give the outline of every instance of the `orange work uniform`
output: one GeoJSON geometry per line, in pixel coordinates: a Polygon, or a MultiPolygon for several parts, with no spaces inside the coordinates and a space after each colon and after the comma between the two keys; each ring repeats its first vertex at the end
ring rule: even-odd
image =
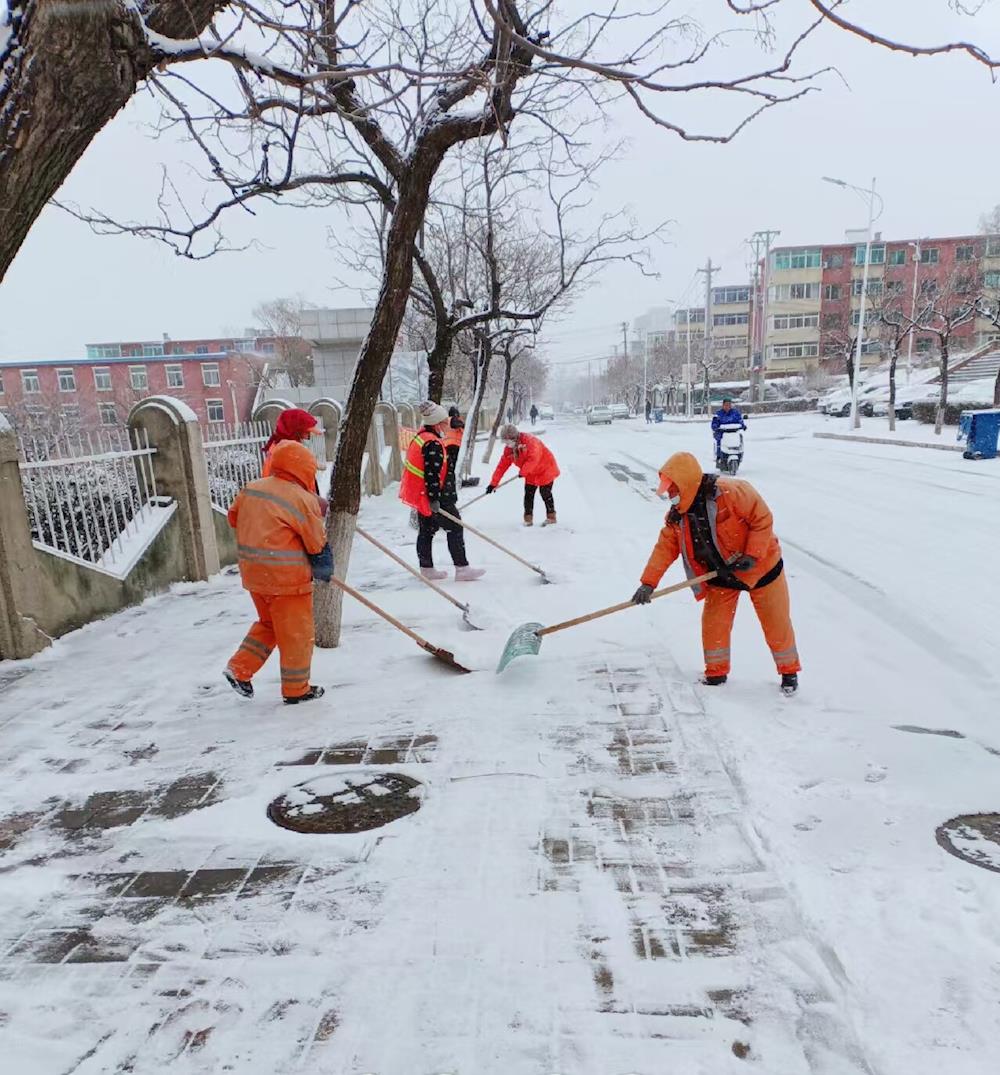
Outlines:
{"type": "Polygon", "coordinates": [[[259,616],[227,665],[237,680],[249,681],[278,646],[283,697],[298,697],[308,692],[314,640],[312,567],[307,555],[321,552],[327,542],[318,497],[311,491],[315,486],[317,465],[314,456],[304,445],[293,441],[283,441],[271,448],[271,476],[247,484],[238,495],[228,513],[229,524],[236,530],[239,567],[244,588],[249,591],[259,616]]]}
{"type": "Polygon", "coordinates": [[[697,600],[704,600],[702,631],[706,676],[729,675],[731,656],[731,632],[740,593],[748,591],[777,668],[780,674],[796,673],[801,670],[790,614],[790,601],[779,542],[773,530],[773,517],[763,498],[746,480],[705,475],[695,456],[677,452],[660,470],[661,480],[675,484],[681,500],[669,515],[640,581],[655,588],[670,565],[681,556],[689,579],[718,569],[735,558],[749,555],[755,562],[751,568],[694,588],[697,600]]]}

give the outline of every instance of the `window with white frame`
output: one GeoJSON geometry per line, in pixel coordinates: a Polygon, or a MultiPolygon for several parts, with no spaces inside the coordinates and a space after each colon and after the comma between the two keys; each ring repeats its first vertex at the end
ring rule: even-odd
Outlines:
{"type": "Polygon", "coordinates": [[[211,423],[221,423],[225,421],[224,404],[222,399],[208,399],[206,402],[208,421],[211,423]]]}
{"type": "Polygon", "coordinates": [[[839,301],[842,297],[842,287],[838,284],[829,284],[824,286],[823,295],[824,299],[828,301],[839,301]]]}
{"type": "Polygon", "coordinates": [[[74,425],[80,422],[80,407],[76,404],[70,404],[61,406],[61,414],[63,421],[66,425],[74,425]]]}
{"type": "MultiPolygon", "coordinates": [[[[882,295],[883,291],[883,282],[880,280],[869,279],[867,286],[867,295],[870,297],[878,297],[882,295]]],[[[852,281],[852,293],[854,297],[860,297],[862,293],[864,283],[863,279],[856,279],[852,281]]]]}
{"type": "Polygon", "coordinates": [[[272,342],[265,342],[261,347],[262,353],[269,354],[274,354],[276,350],[275,344],[272,342]]]}
{"type": "Polygon", "coordinates": [[[34,394],[41,392],[39,378],[37,370],[21,370],[22,391],[26,394],[34,394]]]}
{"type": "Polygon", "coordinates": [[[719,305],[740,304],[749,302],[750,288],[734,287],[728,288],[719,288],[713,289],[712,296],[713,305],[719,305]]]}
{"type": "Polygon", "coordinates": [[[927,248],[921,248],[920,253],[920,258],[921,264],[935,264],[939,263],[939,257],[940,253],[939,248],[931,247],[927,248]]]}
{"type": "Polygon", "coordinates": [[[95,388],[98,391],[112,391],[112,381],[109,367],[95,367],[93,372],[94,376],[95,388]]]}
{"type": "Polygon", "coordinates": [[[87,357],[92,358],[116,358],[121,357],[121,346],[117,344],[111,345],[88,345],[86,349],[87,357]]]}
{"type": "MultiPolygon", "coordinates": [[[[871,247],[871,252],[869,264],[874,265],[880,265],[885,263],[886,249],[884,244],[873,244],[871,247]]],[[[855,247],[854,265],[863,266],[865,263],[865,256],[866,244],[861,244],[855,247]]]]}
{"type": "Polygon", "coordinates": [[[142,350],[143,357],[160,357],[164,355],[164,348],[163,344],[144,344],[142,350]]]}
{"type": "Polygon", "coordinates": [[[961,245],[956,247],[956,262],[966,262],[974,260],[975,254],[975,249],[974,245],[961,245]]]}
{"type": "Polygon", "coordinates": [[[221,380],[219,367],[218,363],[201,363],[203,385],[207,387],[217,387],[221,385],[221,380]]]}
{"type": "Polygon", "coordinates": [[[210,348],[206,345],[197,345],[195,349],[195,354],[206,354],[210,353],[210,348]]]}
{"type": "Polygon", "coordinates": [[[98,404],[99,418],[102,426],[116,426],[118,423],[117,409],[115,404],[110,402],[102,402],[98,404]]]}
{"type": "Polygon", "coordinates": [[[170,388],[183,388],[184,384],[183,367],[178,364],[169,364],[165,366],[167,385],[170,388]]]}
{"type": "Polygon", "coordinates": [[[840,269],[844,267],[845,260],[843,254],[839,253],[829,254],[825,261],[824,267],[827,269],[840,269]]]}
{"type": "Polygon", "coordinates": [[[774,270],[789,270],[813,268],[821,268],[822,258],[821,250],[816,249],[808,250],[782,251],[774,254],[774,270]]]}
{"type": "MultiPolygon", "coordinates": [[[[877,312],[869,308],[865,312],[865,323],[866,327],[871,325],[877,319],[877,312]]],[[[851,324],[856,327],[860,325],[860,309],[854,309],[851,315],[851,324]]]]}
{"type": "Polygon", "coordinates": [[[809,314],[807,315],[774,315],[773,320],[773,330],[778,331],[793,329],[816,328],[819,322],[819,314],[809,314]]]}
{"type": "Polygon", "coordinates": [[[1000,289],[1000,272],[996,271],[989,271],[984,274],[983,278],[984,286],[989,289],[1000,289]]]}
{"type": "Polygon", "coordinates": [[[57,372],[59,392],[76,392],[75,371],[71,368],[59,368],[57,372]]]}
{"type": "Polygon", "coordinates": [[[985,257],[1000,257],[1000,238],[991,238],[986,241],[985,248],[985,257]]]}
{"type": "Polygon", "coordinates": [[[129,366],[129,374],[131,387],[135,390],[148,390],[148,377],[146,365],[129,366]]]}
{"type": "Polygon", "coordinates": [[[905,248],[890,251],[887,263],[891,266],[905,266],[907,262],[907,252],[905,248]]]}
{"type": "Polygon", "coordinates": [[[933,339],[926,337],[919,337],[916,341],[916,351],[924,353],[929,352],[933,346],[933,339]]]}
{"type": "Polygon", "coordinates": [[[782,302],[806,300],[818,300],[821,293],[821,285],[817,283],[804,283],[800,284],[790,284],[774,285],[769,288],[769,297],[771,302],[782,302]]]}
{"type": "Polygon", "coordinates": [[[798,343],[800,344],[772,345],[772,357],[776,359],[786,359],[818,357],[819,351],[819,343],[798,343]]]}
{"type": "Polygon", "coordinates": [[[716,326],[728,326],[747,325],[749,317],[747,313],[739,313],[737,314],[717,314],[713,316],[713,324],[716,326]]]}

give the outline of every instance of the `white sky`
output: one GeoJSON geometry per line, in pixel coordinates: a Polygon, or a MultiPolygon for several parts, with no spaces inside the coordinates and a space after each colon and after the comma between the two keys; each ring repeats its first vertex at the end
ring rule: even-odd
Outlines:
{"type": "MultiPolygon", "coordinates": [[[[631,139],[627,155],[605,173],[599,198],[610,209],[628,203],[645,226],[671,218],[670,243],[655,251],[660,280],[644,280],[633,270],[612,268],[545,339],[547,355],[553,363],[606,354],[621,340],[620,323],[673,300],[700,301],[693,273],[709,256],[722,267],[719,285],[747,279],[746,239],[757,229],[780,228],[782,244],[841,241],[846,228],[864,226],[866,208],[853,195],[820,182],[821,175],[834,175],[864,186],[876,175],[886,208],[878,226],[887,237],[956,234],[975,231],[979,215],[1000,201],[1000,150],[992,138],[1000,93],[985,67],[959,56],[918,60],[880,50],[828,28],[802,51],[799,71],[832,63],[841,73],[824,77],[821,92],[767,114],[727,146],[693,145],[651,126],[629,110],[619,109],[613,120],[631,139]]],[[[275,296],[299,295],[319,305],[356,305],[360,296],[331,286],[340,272],[327,245],[326,229],[343,225],[337,210],[302,211],[258,206],[256,217],[232,218],[234,232],[257,241],[262,248],[194,263],[179,259],[158,244],[128,237],[99,237],[54,207],[43,212],[0,289],[0,358],[80,356],[87,341],[226,335],[251,324],[254,304],[275,296]]],[[[142,125],[153,113],[141,96],[99,136],[60,193],[61,198],[134,219],[149,218],[159,187],[160,169],[174,151],[168,142],[151,140],[142,125]]],[[[988,0],[974,19],[953,14],[946,0],[853,0],[843,8],[848,16],[918,44],[967,37],[1000,56],[1000,5],[988,0]]],[[[687,102],[683,118],[711,126],[715,107],[706,101],[687,102]]],[[[736,65],[749,56],[748,42],[728,47],[717,62],[736,65]]],[[[801,0],[799,22],[811,9],[801,0]]]]}

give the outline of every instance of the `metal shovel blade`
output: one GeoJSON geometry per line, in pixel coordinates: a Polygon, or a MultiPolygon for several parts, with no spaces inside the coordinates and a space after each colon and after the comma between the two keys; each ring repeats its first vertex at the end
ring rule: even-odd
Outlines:
{"type": "Polygon", "coordinates": [[[437,647],[428,642],[420,643],[425,650],[437,659],[462,673],[471,673],[472,669],[466,667],[457,661],[453,653],[440,647],[437,647]]]}
{"type": "Polygon", "coordinates": [[[539,623],[525,623],[516,628],[512,633],[505,646],[496,670],[496,674],[500,674],[515,658],[526,655],[535,655],[539,654],[542,639],[538,632],[544,626],[539,623]]]}

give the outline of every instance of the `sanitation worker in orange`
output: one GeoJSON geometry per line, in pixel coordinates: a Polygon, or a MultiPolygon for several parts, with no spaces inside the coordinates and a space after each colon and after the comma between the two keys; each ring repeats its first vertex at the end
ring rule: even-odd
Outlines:
{"type": "Polygon", "coordinates": [[[313,580],[329,582],[333,571],[333,556],[326,537],[315,488],[317,463],[311,452],[301,443],[283,440],[271,449],[271,476],[248,483],[239,493],[228,513],[229,524],[236,530],[239,567],[244,588],[249,591],[259,616],[224,670],[225,677],[236,692],[247,699],[253,696],[252,678],[277,646],[279,653],[282,697],[286,704],[295,704],[323,697],[324,688],[309,683],[314,642],[313,609],[313,580]]]}
{"type": "MultiPolygon", "coordinates": [[[[262,470],[262,477],[269,477],[272,472],[272,455],[274,447],[281,442],[290,441],[304,443],[308,438],[321,435],[316,417],[304,410],[296,408],[290,408],[283,411],[279,416],[273,432],[263,449],[264,455],[262,470]]],[[[328,508],[328,501],[319,494],[318,483],[316,489],[322,514],[326,515],[328,508]]]]}
{"type": "Polygon", "coordinates": [[[525,482],[524,493],[524,526],[533,526],[533,512],[536,492],[540,492],[546,511],[546,519],[542,526],[555,524],[557,520],[552,487],[560,472],[554,456],[550,449],[536,436],[521,432],[512,424],[506,424],[501,429],[500,436],[504,446],[504,450],[486,491],[487,495],[493,493],[511,465],[516,465],[525,482]]]}
{"type": "Polygon", "coordinates": [[[429,580],[442,580],[448,574],[435,568],[433,562],[433,538],[439,529],[446,531],[448,548],[455,568],[455,580],[459,582],[475,581],[485,575],[485,569],[471,567],[468,563],[462,525],[441,514],[442,509],[455,519],[460,519],[457,506],[456,469],[453,459],[458,450],[457,444],[448,445],[447,438],[455,433],[449,426],[449,414],[442,406],[430,400],[419,405],[422,426],[408,446],[399,493],[400,499],[417,512],[419,521],[416,545],[421,574],[429,580]]]}
{"type": "Polygon", "coordinates": [[[774,533],[772,514],[760,494],[745,480],[704,473],[695,456],[682,451],[670,457],[660,470],[659,496],[669,501],[672,507],[632,600],[637,604],[647,604],[666,570],[680,556],[689,579],[715,571],[717,577],[695,588],[695,597],[704,603],[702,621],[705,673],[701,683],[710,686],[725,685],[730,671],[730,647],[732,627],[741,592],[748,592],[781,678],[781,690],[789,696],[797,692],[800,663],[790,616],[790,600],[779,541],[774,533]]]}

